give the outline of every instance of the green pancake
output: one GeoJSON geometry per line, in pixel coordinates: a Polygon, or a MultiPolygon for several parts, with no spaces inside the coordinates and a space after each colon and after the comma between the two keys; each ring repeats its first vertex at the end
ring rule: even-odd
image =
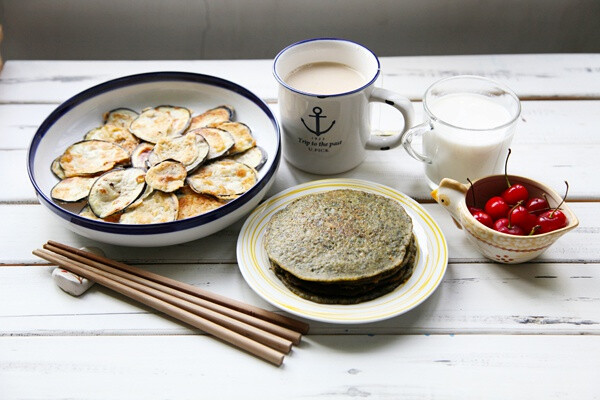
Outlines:
{"type": "Polygon", "coordinates": [[[324,283],[301,280],[272,263],[271,268],[288,289],[298,296],[311,301],[324,304],[356,304],[374,299],[390,292],[408,280],[412,275],[414,268],[417,251],[416,243],[413,241],[406,258],[402,265],[381,277],[371,282],[351,283],[324,283]]]}
{"type": "Polygon", "coordinates": [[[416,243],[412,231],[413,225],[410,217],[398,202],[386,197],[371,193],[347,189],[341,189],[320,193],[307,195],[295,200],[271,217],[265,232],[265,248],[275,274],[294,293],[304,298],[321,303],[352,304],[373,299],[391,291],[411,276],[417,251],[416,243]]]}
{"type": "Polygon", "coordinates": [[[403,262],[412,236],[412,219],[398,202],[386,197],[361,191],[346,189],[341,189],[320,193],[307,195],[297,199],[275,214],[269,221],[265,235],[265,248],[269,258],[281,268],[303,280],[325,282],[355,281],[378,275],[384,272],[395,268],[403,262]]]}

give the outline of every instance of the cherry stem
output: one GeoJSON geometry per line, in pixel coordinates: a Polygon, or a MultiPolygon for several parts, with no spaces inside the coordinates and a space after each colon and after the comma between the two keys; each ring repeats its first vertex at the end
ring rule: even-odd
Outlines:
{"type": "MultiPolygon", "coordinates": [[[[538,210],[539,213],[543,212],[553,209],[549,206],[543,209],[538,210]]],[[[543,193],[542,196],[546,201],[547,204],[549,204],[548,197],[546,193],[543,193]]]]}
{"type": "Polygon", "coordinates": [[[537,230],[541,228],[541,225],[535,225],[531,230],[529,234],[527,235],[529,236],[533,236],[537,230]]]}
{"type": "Polygon", "coordinates": [[[509,147],[507,156],[505,160],[505,168],[504,168],[506,183],[507,181],[507,186],[510,188],[511,185],[508,178],[507,169],[508,160],[511,154],[511,150],[509,147]]]}
{"type": "Polygon", "coordinates": [[[565,201],[567,197],[569,189],[569,185],[567,181],[564,181],[566,186],[566,189],[565,194],[558,206],[550,213],[550,218],[552,218],[554,217],[554,213],[560,208],[565,201]]]}
{"type": "Polygon", "coordinates": [[[471,186],[471,190],[473,201],[473,202],[472,206],[475,207],[476,205],[476,200],[474,192],[474,187],[472,182],[468,177],[467,180],[471,186]]]}
{"type": "Polygon", "coordinates": [[[513,206],[509,212],[507,217],[508,221],[508,227],[511,228],[512,228],[512,220],[511,222],[512,216],[512,212],[519,206],[524,202],[521,200],[520,200],[513,206]]]}

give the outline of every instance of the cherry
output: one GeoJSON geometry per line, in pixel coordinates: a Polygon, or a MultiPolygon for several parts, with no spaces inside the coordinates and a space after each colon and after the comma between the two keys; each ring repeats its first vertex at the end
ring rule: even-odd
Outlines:
{"type": "Polygon", "coordinates": [[[537,217],[537,223],[540,227],[537,232],[537,233],[541,234],[553,231],[562,228],[567,225],[568,221],[565,215],[559,208],[564,202],[567,196],[569,187],[568,182],[565,181],[566,187],[566,192],[561,202],[555,209],[546,211],[541,214],[537,217]]]}
{"type": "Polygon", "coordinates": [[[516,225],[511,225],[511,224],[508,218],[501,218],[496,220],[494,224],[493,229],[499,232],[508,234],[521,236],[525,235],[525,231],[520,226],[516,225]]]}
{"type": "Polygon", "coordinates": [[[484,225],[492,229],[494,220],[484,211],[478,208],[473,207],[469,207],[469,210],[475,219],[484,225]]]}
{"type": "Polygon", "coordinates": [[[515,184],[511,185],[508,178],[507,169],[508,160],[512,151],[509,147],[507,156],[505,162],[505,177],[507,184],[508,188],[502,192],[501,197],[509,204],[514,205],[520,202],[524,202],[528,200],[529,196],[528,191],[526,187],[520,184],[515,184]]]}
{"type": "Polygon", "coordinates": [[[502,197],[498,196],[494,196],[489,199],[486,203],[484,208],[486,213],[494,220],[501,218],[507,217],[510,207],[502,197]]]}
{"type": "Polygon", "coordinates": [[[532,232],[533,228],[537,225],[537,221],[538,219],[536,215],[530,213],[527,208],[519,204],[511,210],[509,214],[510,220],[513,224],[518,226],[522,228],[526,232],[532,232]]]}
{"type": "MultiPolygon", "coordinates": [[[[492,228],[493,226],[493,221],[492,217],[483,210],[476,207],[472,206],[467,208],[475,219],[487,227],[492,228]]],[[[474,189],[473,184],[469,178],[467,179],[471,186],[471,191],[473,204],[477,203],[476,202],[475,193],[474,189]]]]}
{"type": "Polygon", "coordinates": [[[562,228],[567,225],[567,219],[564,213],[558,209],[553,210],[549,210],[543,213],[537,217],[537,223],[540,227],[536,233],[542,234],[556,230],[562,228]]]}
{"type": "Polygon", "coordinates": [[[545,198],[537,197],[531,197],[527,202],[525,206],[526,209],[531,213],[538,215],[547,210],[550,208],[548,202],[545,198]]]}
{"type": "Polygon", "coordinates": [[[527,201],[529,197],[528,190],[523,185],[519,184],[513,184],[506,189],[502,192],[501,197],[509,204],[513,205],[522,202],[527,201]]]}

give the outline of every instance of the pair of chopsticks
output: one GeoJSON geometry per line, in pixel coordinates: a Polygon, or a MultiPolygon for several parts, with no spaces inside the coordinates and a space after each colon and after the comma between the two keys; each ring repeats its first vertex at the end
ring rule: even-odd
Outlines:
{"type": "Polygon", "coordinates": [[[276,365],[281,365],[285,355],[291,351],[292,345],[299,343],[303,334],[308,332],[309,324],[197,288],[191,285],[181,282],[53,241],[49,241],[40,249],[34,250],[33,254],[73,273],[88,279],[190,325],[276,365]]]}

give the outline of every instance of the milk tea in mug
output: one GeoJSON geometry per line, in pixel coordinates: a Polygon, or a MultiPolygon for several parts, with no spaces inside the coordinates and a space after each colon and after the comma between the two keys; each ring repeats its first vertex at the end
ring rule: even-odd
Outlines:
{"type": "Polygon", "coordinates": [[[353,91],[359,88],[368,82],[366,78],[361,73],[350,67],[344,64],[333,62],[317,62],[303,65],[290,73],[285,79],[286,83],[295,88],[304,92],[320,95],[328,95],[353,91]]]}
{"type": "Polygon", "coordinates": [[[400,145],[400,135],[386,137],[373,134],[371,127],[371,103],[380,103],[393,108],[401,114],[403,123],[399,128],[402,133],[412,126],[413,108],[409,99],[398,93],[374,86],[380,74],[380,63],[375,54],[364,46],[348,40],[336,38],[314,38],[295,43],[282,50],[274,59],[273,72],[278,84],[278,97],[282,136],[282,153],[288,163],[299,169],[310,173],[330,175],[347,171],[360,165],[367,155],[367,151],[394,147],[400,145]]]}

